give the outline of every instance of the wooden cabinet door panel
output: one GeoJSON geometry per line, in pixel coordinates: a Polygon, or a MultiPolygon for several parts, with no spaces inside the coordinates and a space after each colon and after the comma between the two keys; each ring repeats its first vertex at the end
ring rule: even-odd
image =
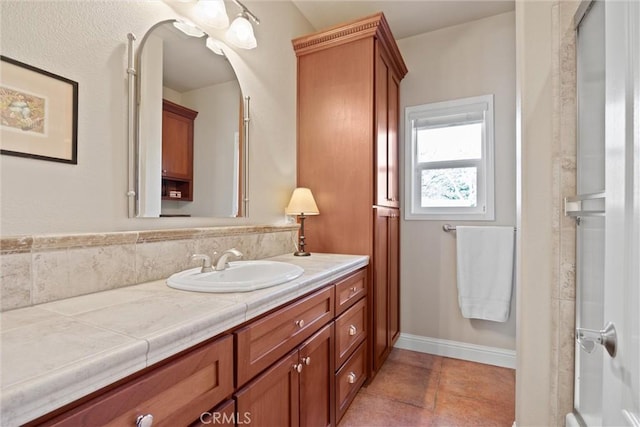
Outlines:
{"type": "Polygon", "coordinates": [[[400,332],[400,299],[399,278],[400,246],[399,211],[394,210],[389,218],[388,229],[389,234],[388,241],[388,252],[389,256],[388,271],[389,275],[388,282],[388,296],[389,300],[388,304],[389,310],[389,348],[393,347],[394,343],[398,339],[400,332]]]}
{"type": "Polygon", "coordinates": [[[363,385],[366,378],[366,343],[363,343],[336,374],[335,380],[336,382],[336,424],[338,423],[346,411],[362,385],[363,385]]]}
{"type": "Polygon", "coordinates": [[[398,129],[399,109],[398,105],[399,99],[399,82],[395,76],[388,55],[383,47],[377,41],[376,46],[376,130],[377,128],[375,165],[376,171],[376,205],[399,208],[398,151],[398,142],[397,135],[398,129]]]}
{"type": "Polygon", "coordinates": [[[336,319],[336,365],[341,366],[357,347],[360,343],[364,341],[367,335],[366,299],[362,299],[346,312],[336,319]]]}
{"type": "Polygon", "coordinates": [[[332,425],[334,417],[333,413],[334,391],[334,326],[331,322],[305,342],[299,349],[300,362],[303,367],[300,376],[300,425],[324,427],[332,425]]]}
{"type": "Polygon", "coordinates": [[[389,287],[388,280],[389,238],[388,227],[389,217],[393,209],[383,208],[374,208],[375,214],[374,262],[373,267],[374,271],[373,290],[373,333],[374,369],[377,371],[381,366],[386,356],[388,350],[389,336],[389,316],[388,303],[389,299],[388,292],[389,287]]]}
{"type": "Polygon", "coordinates": [[[348,277],[343,279],[336,283],[335,288],[336,295],[335,300],[336,307],[335,311],[335,315],[338,316],[355,303],[367,293],[367,276],[366,269],[362,269],[348,277]]]}
{"type": "Polygon", "coordinates": [[[250,425],[262,426],[295,427],[299,425],[299,374],[294,367],[299,363],[298,349],[296,349],[251,382],[235,395],[237,413],[250,419],[250,425]]]}
{"type": "Polygon", "coordinates": [[[233,393],[233,338],[228,336],[154,370],[90,401],[85,404],[54,419],[44,425],[77,427],[82,426],[112,426],[135,425],[135,420],[139,415],[152,414],[154,418],[154,426],[164,426],[187,425],[198,419],[202,413],[208,410],[233,393]]]}
{"type": "Polygon", "coordinates": [[[163,100],[162,129],[162,176],[166,178],[173,178],[187,180],[193,179],[193,150],[194,128],[194,121],[197,116],[198,112],[177,104],[171,102],[167,100],[163,100]]]}
{"type": "Polygon", "coordinates": [[[394,74],[390,72],[388,75],[388,124],[387,149],[388,153],[387,160],[387,174],[388,202],[387,206],[398,208],[400,207],[399,186],[399,149],[398,132],[399,110],[399,82],[394,74]]]}
{"type": "Polygon", "coordinates": [[[305,298],[252,323],[236,332],[238,361],[237,374],[238,385],[241,385],[272,364],[289,351],[299,345],[321,326],[332,320],[334,311],[334,287],[330,286],[305,298]]]}

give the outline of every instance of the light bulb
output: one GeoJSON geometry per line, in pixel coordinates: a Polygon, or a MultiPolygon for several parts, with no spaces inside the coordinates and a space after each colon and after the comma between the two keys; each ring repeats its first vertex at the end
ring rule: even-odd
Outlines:
{"type": "Polygon", "coordinates": [[[206,22],[214,28],[223,29],[229,27],[229,21],[223,0],[199,0],[196,6],[197,10],[206,20],[206,22]]]}
{"type": "Polygon", "coordinates": [[[230,43],[242,49],[252,49],[258,46],[254,34],[253,29],[245,14],[239,14],[226,32],[226,36],[230,43]]]}

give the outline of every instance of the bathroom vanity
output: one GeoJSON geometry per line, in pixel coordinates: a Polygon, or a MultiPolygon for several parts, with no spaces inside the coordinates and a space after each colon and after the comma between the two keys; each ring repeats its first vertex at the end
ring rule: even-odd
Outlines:
{"type": "Polygon", "coordinates": [[[336,424],[366,378],[366,267],[369,261],[367,256],[315,254],[310,257],[278,256],[270,259],[296,264],[305,269],[304,274],[295,280],[269,288],[243,293],[198,293],[170,289],[162,280],[58,301],[3,313],[3,370],[9,377],[4,379],[2,398],[2,425],[140,425],[187,425],[228,424],[281,425],[336,424]],[[33,352],[36,341],[47,351],[33,352]]]}

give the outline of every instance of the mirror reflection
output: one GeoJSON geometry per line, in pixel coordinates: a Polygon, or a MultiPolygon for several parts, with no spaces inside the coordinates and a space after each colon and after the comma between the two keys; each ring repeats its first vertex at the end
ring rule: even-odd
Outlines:
{"type": "Polygon", "coordinates": [[[243,100],[240,86],[234,70],[223,52],[224,46],[198,29],[175,20],[170,20],[155,24],[144,37],[137,52],[137,118],[138,132],[137,217],[187,216],[210,217],[242,217],[241,193],[244,164],[243,100]]]}

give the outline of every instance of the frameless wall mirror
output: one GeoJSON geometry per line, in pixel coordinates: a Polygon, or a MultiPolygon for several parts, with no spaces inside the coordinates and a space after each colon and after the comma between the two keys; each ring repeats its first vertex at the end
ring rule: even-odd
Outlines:
{"type": "Polygon", "coordinates": [[[248,148],[249,98],[243,96],[235,71],[224,52],[226,46],[192,25],[178,20],[168,20],[157,23],[143,36],[137,51],[134,47],[135,36],[129,33],[129,217],[158,217],[181,216],[208,217],[233,217],[248,216],[248,148]]]}

